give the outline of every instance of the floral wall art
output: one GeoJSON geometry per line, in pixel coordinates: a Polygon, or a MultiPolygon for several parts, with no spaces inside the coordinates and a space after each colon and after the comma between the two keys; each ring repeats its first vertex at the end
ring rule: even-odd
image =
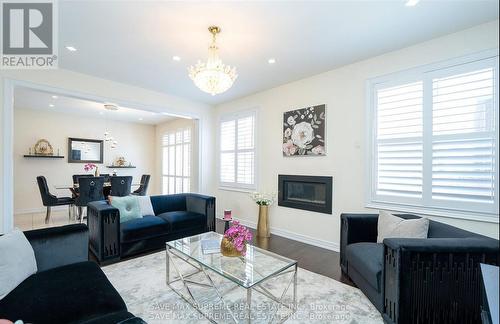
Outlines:
{"type": "Polygon", "coordinates": [[[325,141],[326,105],[319,105],[300,109],[285,112],[283,116],[283,144],[282,146],[283,156],[298,156],[325,155],[325,141]]]}

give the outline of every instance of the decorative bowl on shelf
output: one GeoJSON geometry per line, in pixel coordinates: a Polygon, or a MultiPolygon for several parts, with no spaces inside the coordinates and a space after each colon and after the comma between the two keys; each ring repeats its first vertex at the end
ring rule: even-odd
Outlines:
{"type": "Polygon", "coordinates": [[[127,162],[126,161],[124,157],[120,157],[115,161],[114,165],[117,166],[125,166],[127,162]]]}
{"type": "Polygon", "coordinates": [[[47,139],[41,139],[37,141],[34,147],[34,155],[41,155],[46,156],[53,155],[53,153],[54,155],[52,146],[47,139]]]}

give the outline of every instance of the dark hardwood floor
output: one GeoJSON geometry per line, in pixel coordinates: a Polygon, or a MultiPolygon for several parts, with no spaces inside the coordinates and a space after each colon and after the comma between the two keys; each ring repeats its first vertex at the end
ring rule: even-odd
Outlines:
{"type": "MultiPolygon", "coordinates": [[[[272,234],[270,238],[256,238],[254,234],[253,244],[259,247],[297,261],[299,266],[304,269],[326,276],[349,285],[354,286],[352,282],[347,276],[343,275],[340,266],[340,254],[337,252],[307,244],[283,237],[272,234]]],[[[216,232],[223,234],[224,230],[224,222],[217,219],[216,228],[216,232]]],[[[251,230],[255,235],[255,229],[251,230]]]]}

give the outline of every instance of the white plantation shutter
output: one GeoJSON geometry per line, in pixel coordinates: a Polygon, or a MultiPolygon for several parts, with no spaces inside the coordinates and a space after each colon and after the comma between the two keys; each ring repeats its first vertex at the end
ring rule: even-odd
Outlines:
{"type": "Polygon", "coordinates": [[[224,187],[231,187],[245,189],[255,189],[255,112],[228,116],[227,116],[220,122],[220,159],[219,163],[220,167],[220,184],[224,187]]]}
{"type": "Polygon", "coordinates": [[[170,194],[186,192],[190,192],[191,174],[191,128],[185,128],[165,133],[162,138],[162,148],[163,152],[162,163],[162,173],[163,177],[162,186],[162,190],[163,194],[170,194]]]}
{"type": "Polygon", "coordinates": [[[220,129],[220,148],[221,152],[220,159],[220,182],[225,183],[235,183],[236,178],[234,170],[235,170],[236,156],[236,141],[235,143],[236,135],[236,120],[230,120],[221,122],[220,129]]]}
{"type": "Polygon", "coordinates": [[[371,113],[373,117],[372,139],[371,190],[369,205],[404,210],[404,206],[410,206],[411,210],[434,211],[454,210],[463,213],[475,213],[498,216],[498,56],[472,61],[419,69],[381,78],[379,82],[374,81],[370,88],[372,100],[371,113]]]}
{"type": "Polygon", "coordinates": [[[399,144],[378,144],[378,171],[377,194],[382,195],[389,195],[407,197],[413,197],[420,198],[422,195],[422,142],[407,142],[399,144]]]}
{"type": "Polygon", "coordinates": [[[434,199],[476,202],[486,202],[493,203],[494,196],[495,164],[495,156],[493,139],[450,140],[433,142],[432,179],[432,196],[434,199]]]}
{"type": "Polygon", "coordinates": [[[464,202],[471,206],[480,203],[493,205],[495,197],[495,165],[497,157],[495,143],[495,72],[494,68],[476,69],[469,72],[456,74],[453,70],[445,72],[445,76],[432,79],[432,122],[433,126],[432,147],[432,198],[443,202],[464,202]]]}
{"type": "Polygon", "coordinates": [[[422,194],[422,169],[423,165],[422,136],[423,84],[419,81],[378,89],[376,93],[377,115],[377,174],[376,191],[378,195],[384,195],[415,198],[420,198],[422,194]]]}
{"type": "Polygon", "coordinates": [[[419,81],[382,89],[377,91],[377,115],[378,121],[377,125],[378,131],[377,130],[378,139],[393,139],[397,138],[422,137],[423,86],[423,82],[419,81]]]}

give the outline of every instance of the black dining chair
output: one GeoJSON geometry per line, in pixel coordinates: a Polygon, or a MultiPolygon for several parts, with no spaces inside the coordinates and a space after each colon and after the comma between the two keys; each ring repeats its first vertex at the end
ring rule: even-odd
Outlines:
{"type": "Polygon", "coordinates": [[[110,181],[110,174],[100,174],[101,177],[104,177],[104,182],[107,183],[110,181]]]}
{"type": "Polygon", "coordinates": [[[89,174],[76,174],[72,175],[72,177],[73,182],[74,186],[72,189],[69,190],[72,192],[73,199],[77,197],[79,192],[79,188],[75,185],[78,185],[78,179],[82,177],[92,177],[95,175],[89,174]]]}
{"type": "Polygon", "coordinates": [[[47,183],[46,177],[42,176],[38,176],[37,181],[42,200],[44,206],[48,207],[47,208],[45,220],[45,224],[49,223],[51,215],[51,207],[58,206],[68,205],[68,215],[71,220],[71,210],[72,206],[75,202],[73,198],[69,197],[58,197],[50,193],[47,183]]]}
{"type": "Polygon", "coordinates": [[[151,176],[149,174],[146,174],[142,175],[139,188],[132,192],[133,195],[145,196],[146,195],[150,179],[151,176]]]}
{"type": "Polygon", "coordinates": [[[78,206],[78,211],[80,222],[83,222],[83,207],[86,207],[89,202],[95,201],[104,200],[103,190],[104,182],[104,177],[80,177],[78,180],[79,190],[79,194],[75,201],[75,205],[78,206]]]}
{"type": "Polygon", "coordinates": [[[73,176],[72,174],[73,184],[78,184],[78,178],[83,177],[94,177],[94,175],[90,174],[74,174],[73,176]]]}
{"type": "Polygon", "coordinates": [[[110,195],[113,196],[127,196],[131,194],[131,192],[132,176],[114,176],[110,177],[111,188],[110,195]]]}

